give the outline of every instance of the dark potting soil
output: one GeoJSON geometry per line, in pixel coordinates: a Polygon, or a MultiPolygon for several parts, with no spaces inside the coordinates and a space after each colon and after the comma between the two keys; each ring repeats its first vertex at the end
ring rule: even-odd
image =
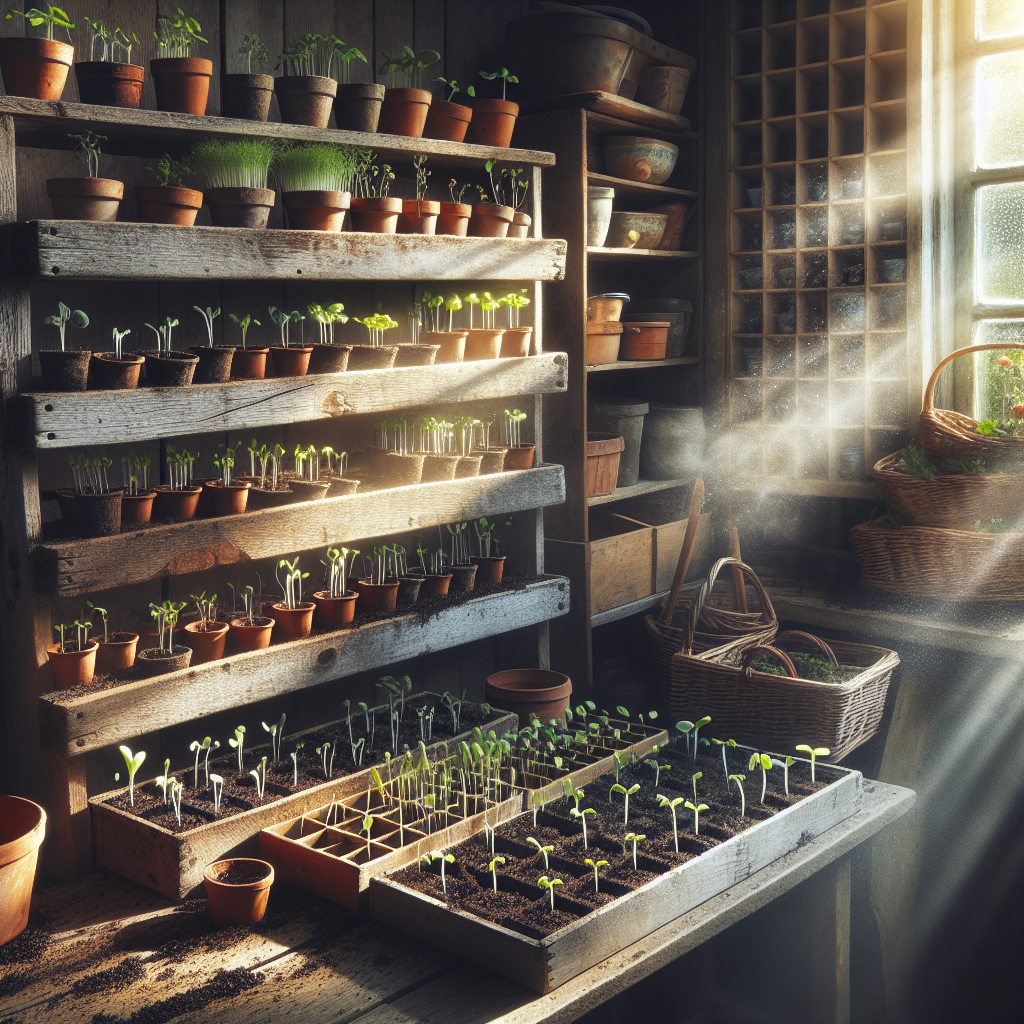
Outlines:
{"type": "Polygon", "coordinates": [[[685,750],[663,749],[656,755],[663,764],[657,789],[650,758],[619,771],[619,783],[627,789],[638,783],[641,789],[630,797],[627,822],[622,794],[608,794],[616,780],[613,772],[590,784],[579,806],[596,811],[587,815],[587,847],[579,820],[570,816],[571,799],[548,804],[533,823],[532,814],[522,815],[496,829],[494,851],[506,862],[497,866],[498,894],[493,893],[492,857],[482,836],[476,836],[449,850],[456,862],[446,865],[444,892],[439,865],[410,867],[391,876],[393,880],[456,908],[536,939],[549,935],[685,863],[803,799],[841,777],[840,773],[819,765],[814,783],[810,782],[810,765],[799,761],[789,769],[789,795],[784,792],[783,770],[772,768],[762,804],[760,770],[749,771],[746,764],[729,762],[729,774],[746,774],[746,816],[741,816],[741,800],[735,784],[728,785],[720,756],[699,752],[695,762],[685,750]],[[669,809],[658,806],[657,793],[694,802],[691,778],[697,771],[697,803],[709,805],[699,816],[699,834],[694,834],[692,812],[677,806],[678,853],[669,809]],[[563,880],[555,889],[555,909],[552,913],[549,892],[537,885],[540,877],[563,880]],[[609,862],[600,871],[596,894],[593,868],[583,862],[587,859],[609,862]],[[629,831],[644,837],[637,843],[635,864],[633,844],[624,839],[629,831]],[[543,853],[528,841],[532,837],[548,850],[546,868],[543,853]]]}
{"type": "Polygon", "coordinates": [[[140,959],[136,957],[128,957],[115,966],[108,969],[87,974],[73,983],[71,989],[72,996],[77,998],[106,991],[118,991],[143,978],[146,973],[140,959]]]}
{"type": "Polygon", "coordinates": [[[235,862],[228,870],[217,877],[217,881],[227,885],[245,885],[258,882],[266,878],[268,874],[267,869],[260,865],[235,862]]]}

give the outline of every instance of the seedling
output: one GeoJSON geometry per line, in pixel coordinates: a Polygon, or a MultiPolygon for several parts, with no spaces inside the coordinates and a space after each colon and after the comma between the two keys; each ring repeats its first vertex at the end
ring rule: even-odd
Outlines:
{"type": "Polygon", "coordinates": [[[159,647],[162,652],[169,655],[173,654],[173,631],[181,611],[187,606],[185,602],[178,603],[168,600],[159,605],[150,603],[151,616],[157,623],[159,647]]]}
{"type": "Polygon", "coordinates": [[[550,903],[551,911],[554,912],[554,892],[555,886],[564,884],[560,878],[549,879],[546,875],[538,879],[538,886],[548,891],[550,898],[550,903]]]}
{"type": "Polygon", "coordinates": [[[153,33],[157,43],[157,57],[190,57],[192,49],[196,42],[209,42],[200,35],[202,25],[195,19],[186,15],[179,6],[173,16],[162,16],[157,19],[158,30],[153,33]]]}
{"type": "Polygon", "coordinates": [[[702,772],[698,772],[692,775],[691,781],[694,798],[694,802],[698,801],[697,800],[697,786],[696,784],[698,779],[702,778],[702,772]]]}
{"type": "Polygon", "coordinates": [[[784,773],[784,791],[786,796],[789,797],[788,776],[789,768],[794,764],[796,759],[791,756],[786,756],[784,760],[772,759],[772,764],[777,767],[782,768],[784,773]]]}
{"type": "Polygon", "coordinates": [[[660,774],[662,771],[669,772],[672,766],[668,764],[662,765],[659,764],[656,756],[651,760],[646,762],[655,772],[655,788],[657,788],[660,782],[660,774]]]}
{"type": "Polygon", "coordinates": [[[87,600],[87,607],[89,608],[90,612],[97,613],[101,616],[103,623],[104,643],[108,642],[108,627],[107,610],[98,606],[95,606],[92,602],[87,600]]]}
{"type": "Polygon", "coordinates": [[[115,327],[112,330],[112,334],[115,356],[117,360],[122,360],[122,341],[124,337],[131,333],[130,329],[121,331],[115,327]]]}
{"type": "Polygon", "coordinates": [[[255,779],[258,798],[258,802],[261,803],[264,795],[266,780],[267,757],[263,756],[256,769],[251,770],[249,774],[255,779]]]}
{"type": "Polygon", "coordinates": [[[193,174],[192,169],[182,162],[175,160],[168,153],[158,157],[154,165],[145,167],[147,172],[153,175],[158,186],[172,186],[181,187],[187,177],[193,174]]]}
{"type": "Polygon", "coordinates": [[[374,163],[375,155],[368,150],[359,151],[357,168],[355,174],[355,184],[353,195],[361,197],[376,198],[387,198],[391,185],[395,178],[391,165],[387,164],[378,165],[374,163]]]}
{"type": "Polygon", "coordinates": [[[609,862],[602,860],[598,860],[596,861],[586,857],[584,864],[592,869],[594,874],[595,893],[599,892],[599,871],[601,867],[608,866],[609,862]]]}
{"type": "Polygon", "coordinates": [[[453,855],[437,851],[432,851],[428,854],[424,854],[421,859],[425,860],[429,863],[439,860],[441,866],[440,870],[443,893],[447,899],[447,894],[445,870],[446,864],[455,864],[455,859],[453,855]]]}
{"type": "Polygon", "coordinates": [[[741,797],[741,817],[745,816],[745,794],[742,783],[746,780],[746,776],[742,774],[735,774],[728,777],[728,782],[735,782],[741,797]]]}
{"type": "Polygon", "coordinates": [[[119,749],[125,762],[128,771],[129,783],[129,791],[130,805],[134,807],[134,779],[138,770],[144,762],[146,755],[145,751],[139,751],[133,755],[132,751],[126,745],[121,745],[119,749]]]}
{"type": "Polygon", "coordinates": [[[79,329],[83,329],[89,326],[89,317],[81,310],[72,310],[65,303],[58,301],[58,313],[44,319],[46,324],[56,326],[59,332],[61,344],[61,352],[66,351],[65,344],[65,331],[68,324],[79,329]]]}
{"type": "Polygon", "coordinates": [[[199,788],[198,779],[198,764],[201,752],[206,752],[206,767],[207,783],[209,780],[208,763],[209,753],[212,743],[211,737],[207,736],[202,742],[195,740],[190,744],[189,751],[195,753],[194,770],[194,788],[197,792],[199,788]]]}
{"type": "Polygon", "coordinates": [[[199,177],[204,181],[207,188],[228,187],[266,188],[271,164],[278,149],[273,140],[255,138],[227,141],[208,137],[195,145],[191,152],[190,161],[199,177]]]}
{"type": "Polygon", "coordinates": [[[764,804],[766,788],[767,771],[771,769],[772,765],[772,760],[769,755],[754,753],[750,758],[748,765],[748,771],[752,771],[756,769],[760,769],[762,776],[762,789],[760,802],[764,804]]]}
{"type": "Polygon", "coordinates": [[[548,870],[549,864],[548,854],[554,850],[553,845],[543,846],[540,841],[533,837],[528,837],[527,842],[532,845],[535,846],[539,853],[543,855],[545,870],[548,870]]]}
{"type": "Polygon", "coordinates": [[[283,738],[283,731],[286,719],[286,714],[282,713],[277,723],[269,725],[265,722],[261,722],[263,730],[270,734],[271,739],[273,760],[275,763],[280,760],[280,751],[283,738]]]}
{"type": "Polygon", "coordinates": [[[234,313],[228,314],[229,318],[240,328],[242,337],[242,347],[244,351],[247,346],[246,337],[247,339],[247,332],[251,324],[261,326],[261,322],[253,318],[252,315],[247,313],[244,318],[240,319],[234,313]]]}
{"type": "Polygon", "coordinates": [[[595,808],[589,808],[579,809],[578,806],[573,808],[569,812],[571,816],[579,818],[582,826],[582,831],[584,844],[584,848],[588,849],[588,841],[586,819],[586,814],[596,814],[595,808]]]}
{"type": "Polygon", "coordinates": [[[215,773],[208,776],[208,780],[212,790],[213,801],[214,805],[214,813],[219,814],[221,800],[223,788],[223,777],[215,773]]]}
{"type": "Polygon", "coordinates": [[[333,762],[335,751],[335,746],[328,742],[326,742],[315,749],[317,755],[321,757],[325,778],[329,780],[331,778],[333,770],[333,762]]]}
{"type": "Polygon", "coordinates": [[[199,630],[206,633],[216,623],[217,605],[217,595],[213,594],[208,600],[204,591],[199,595],[192,594],[190,596],[199,616],[199,630]]]}
{"type": "Polygon", "coordinates": [[[535,828],[537,824],[537,818],[538,812],[543,806],[544,801],[539,791],[532,793],[530,799],[533,804],[533,824],[535,828]]]}
{"type": "Polygon", "coordinates": [[[234,730],[234,738],[228,740],[229,746],[237,750],[238,768],[240,774],[244,771],[243,758],[243,749],[245,730],[245,726],[241,725],[234,730]]]}
{"type": "Polygon", "coordinates": [[[359,164],[359,151],[350,146],[339,146],[322,143],[306,143],[279,150],[274,160],[274,174],[280,191],[285,192],[317,190],[351,192],[359,164]]]}
{"type": "Polygon", "coordinates": [[[25,12],[15,9],[10,10],[6,17],[9,21],[16,15],[25,19],[34,29],[44,25],[46,32],[45,39],[54,40],[54,28],[62,28],[67,32],[69,40],[71,39],[70,30],[76,27],[70,21],[68,15],[61,9],[51,4],[46,4],[48,11],[44,12],[37,8],[32,8],[25,12]]]}
{"type": "Polygon", "coordinates": [[[499,78],[502,82],[502,99],[505,100],[506,96],[506,88],[508,84],[518,84],[519,80],[515,75],[510,74],[507,68],[502,68],[500,71],[492,72],[479,71],[480,77],[491,82],[499,78]]]}
{"type": "Polygon", "coordinates": [[[440,60],[440,55],[436,50],[424,49],[417,52],[406,44],[398,56],[392,58],[385,53],[381,52],[381,65],[378,73],[392,75],[394,84],[404,87],[420,88],[421,71],[440,60]]]}
{"type": "Polygon", "coordinates": [[[268,49],[256,33],[248,33],[242,38],[242,43],[237,52],[246,56],[247,60],[247,74],[253,74],[253,66],[255,62],[256,73],[261,73],[269,57],[268,49]]]}
{"type": "Polygon", "coordinates": [[[617,792],[624,794],[624,826],[628,824],[628,815],[629,797],[640,790],[640,784],[635,784],[628,789],[617,783],[610,788],[609,795],[609,803],[612,803],[612,795],[617,792]]]}
{"type": "Polygon", "coordinates": [[[637,863],[637,848],[639,843],[646,839],[646,834],[637,834],[633,832],[627,832],[624,838],[624,844],[632,842],[632,851],[634,870],[638,870],[637,863]]]}
{"type": "Polygon", "coordinates": [[[663,795],[658,794],[659,806],[669,808],[672,815],[675,850],[677,854],[679,851],[678,838],[677,807],[684,803],[684,797],[678,797],[671,800],[663,795]]]}
{"type": "Polygon", "coordinates": [[[341,40],[331,35],[329,40],[339,61],[339,68],[341,73],[340,84],[351,84],[351,63],[353,59],[358,59],[367,64],[367,57],[355,46],[348,46],[341,40]]]}
{"type": "Polygon", "coordinates": [[[517,409],[509,410],[505,409],[506,440],[509,447],[521,447],[521,424],[527,418],[527,414],[517,409]]]}
{"type": "Polygon", "coordinates": [[[156,785],[161,787],[163,803],[165,807],[168,802],[168,788],[177,782],[176,778],[170,775],[169,769],[170,767],[170,759],[165,759],[163,773],[154,780],[156,785]]]}
{"type": "Polygon", "coordinates": [[[365,815],[362,820],[360,831],[365,833],[367,846],[367,851],[369,851],[370,843],[370,835],[373,825],[373,818],[369,815],[365,815]]]}
{"type": "Polygon", "coordinates": [[[181,826],[181,803],[184,785],[173,778],[171,781],[171,801],[175,812],[177,824],[180,829],[181,826]]]}
{"type": "Polygon", "coordinates": [[[426,168],[427,155],[415,155],[412,160],[415,174],[416,192],[416,200],[420,202],[425,201],[427,197],[427,180],[432,173],[426,168]]]}
{"type": "MultiPolygon", "coordinates": [[[[447,88],[451,90],[447,97],[447,102],[452,102],[453,98],[459,91],[457,80],[448,80],[440,76],[434,81],[441,83],[447,88]]],[[[474,98],[476,94],[474,86],[469,86],[465,91],[467,96],[474,98]]],[[[458,200],[453,200],[453,202],[458,202],[458,200]]]]}
{"type": "Polygon", "coordinates": [[[710,716],[706,716],[694,723],[692,732],[693,748],[693,759],[695,762],[697,750],[699,730],[711,722],[710,716]]]}
{"type": "Polygon", "coordinates": [[[726,753],[727,748],[736,748],[736,741],[732,739],[728,739],[724,741],[712,738],[711,743],[720,747],[722,756],[724,770],[728,785],[729,774],[726,753]]]}
{"type": "Polygon", "coordinates": [[[822,757],[830,755],[830,749],[822,747],[814,748],[806,744],[801,744],[796,746],[796,751],[806,753],[810,756],[811,764],[811,782],[814,783],[815,779],[815,764],[817,757],[822,757]]]}
{"type": "Polygon", "coordinates": [[[498,890],[497,881],[497,866],[506,864],[506,861],[504,857],[496,856],[488,863],[488,870],[492,873],[493,883],[493,890],[496,894],[498,890]]]}
{"type": "Polygon", "coordinates": [[[289,562],[285,559],[281,559],[275,571],[275,577],[283,592],[285,606],[292,611],[302,602],[302,580],[309,578],[309,573],[303,573],[297,568],[299,560],[297,556],[293,562],[289,562]],[[282,569],[286,570],[283,582],[280,574],[282,569]]]}
{"type": "Polygon", "coordinates": [[[708,805],[702,803],[696,804],[687,800],[684,807],[693,812],[694,824],[694,831],[695,835],[699,835],[699,812],[709,810],[708,805]]]}

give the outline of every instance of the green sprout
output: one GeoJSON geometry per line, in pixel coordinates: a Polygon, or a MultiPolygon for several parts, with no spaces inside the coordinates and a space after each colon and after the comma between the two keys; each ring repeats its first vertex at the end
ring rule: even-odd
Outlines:
{"type": "Polygon", "coordinates": [[[735,740],[731,739],[723,740],[712,738],[711,743],[720,747],[721,751],[724,769],[728,785],[729,774],[726,753],[727,748],[736,748],[737,744],[735,740]]]}
{"type": "Polygon", "coordinates": [[[492,873],[493,883],[493,890],[496,894],[498,891],[497,878],[497,867],[506,863],[505,857],[497,856],[488,863],[488,870],[492,873]]]}
{"type": "Polygon", "coordinates": [[[32,8],[24,12],[14,9],[10,10],[6,17],[9,21],[16,15],[22,17],[34,28],[45,26],[47,40],[54,40],[54,28],[62,28],[67,32],[69,40],[71,39],[70,30],[76,27],[70,22],[69,17],[62,9],[48,3],[46,13],[37,8],[32,8]]]}
{"type": "Polygon", "coordinates": [[[61,343],[61,352],[65,351],[65,331],[68,324],[79,329],[83,329],[89,326],[89,317],[81,310],[72,310],[65,303],[58,301],[58,313],[46,318],[44,323],[58,327],[61,343]]]}
{"type": "Polygon", "coordinates": [[[275,763],[280,760],[280,753],[284,726],[286,719],[286,714],[282,713],[277,723],[269,725],[265,722],[261,722],[263,730],[270,734],[272,747],[273,760],[275,763]]]}
{"type": "Polygon", "coordinates": [[[440,872],[442,883],[443,895],[447,898],[446,878],[445,869],[447,864],[455,864],[455,859],[453,855],[437,851],[432,851],[421,858],[429,864],[440,860],[440,872]]]}
{"type": "Polygon", "coordinates": [[[801,744],[796,746],[796,751],[806,753],[810,756],[811,764],[811,782],[814,783],[815,779],[815,763],[818,756],[824,757],[830,755],[830,749],[822,747],[814,748],[806,744],[801,744]]]}
{"type": "Polygon", "coordinates": [[[266,781],[267,756],[263,756],[256,769],[251,770],[249,774],[255,779],[259,803],[261,803],[264,796],[266,781]]]}
{"type": "MultiPolygon", "coordinates": [[[[453,98],[459,91],[457,80],[448,80],[440,76],[434,80],[443,84],[451,91],[447,98],[447,102],[452,102],[453,98]]],[[[466,90],[466,95],[472,98],[475,98],[475,87],[469,86],[466,90]]]]}
{"type": "Polygon", "coordinates": [[[706,716],[694,723],[692,732],[693,748],[693,759],[695,762],[697,750],[699,730],[711,722],[710,716],[706,716]]]}
{"type": "Polygon", "coordinates": [[[637,834],[633,832],[627,832],[624,838],[624,845],[631,842],[633,847],[632,851],[634,870],[638,870],[637,865],[637,847],[639,843],[646,839],[646,834],[637,834]]]}
{"type": "Polygon", "coordinates": [[[104,634],[104,643],[108,642],[108,614],[107,610],[95,605],[90,601],[87,600],[87,606],[91,612],[99,613],[102,618],[104,634]]]}
{"type": "Polygon", "coordinates": [[[763,806],[766,792],[766,785],[767,771],[771,769],[772,765],[772,761],[769,755],[754,753],[750,758],[748,765],[748,772],[760,768],[762,776],[762,790],[760,802],[763,806]]]}
{"type": "Polygon", "coordinates": [[[126,745],[121,745],[119,749],[125,762],[128,771],[129,781],[129,789],[130,805],[134,807],[134,779],[137,772],[145,760],[146,755],[145,751],[140,751],[133,755],[132,751],[126,745]]]}
{"type": "Polygon", "coordinates": [[[629,797],[640,790],[640,784],[635,784],[628,789],[617,783],[609,789],[609,798],[608,802],[612,803],[612,797],[615,792],[624,794],[624,826],[628,824],[628,813],[629,797]]]}
{"type": "Polygon", "coordinates": [[[598,860],[596,861],[586,857],[584,864],[592,869],[594,874],[595,893],[599,892],[599,868],[608,866],[609,862],[604,860],[598,860]]]}
{"type": "Polygon", "coordinates": [[[243,772],[244,768],[243,763],[243,749],[245,730],[244,725],[240,725],[234,731],[234,738],[228,740],[229,746],[237,751],[239,773],[243,772]]]}
{"type": "Polygon", "coordinates": [[[677,814],[677,807],[684,803],[684,797],[678,797],[671,799],[661,794],[658,794],[659,806],[669,808],[672,815],[675,850],[677,854],[679,850],[677,814]]]}
{"type": "Polygon", "coordinates": [[[694,797],[694,801],[697,802],[697,786],[696,784],[698,779],[702,778],[703,772],[698,772],[693,775],[691,780],[694,797]]]}
{"type": "Polygon", "coordinates": [[[195,753],[194,772],[194,789],[198,791],[199,787],[198,778],[198,763],[201,752],[206,752],[206,766],[207,782],[209,777],[208,766],[208,758],[212,743],[211,737],[207,736],[202,742],[194,741],[190,744],[189,751],[195,753]]]}
{"type": "Polygon", "coordinates": [[[515,75],[510,74],[507,68],[503,68],[499,71],[493,72],[489,72],[479,71],[480,78],[490,81],[501,78],[502,84],[502,99],[505,100],[506,96],[506,88],[508,84],[518,84],[519,80],[515,75]]]}
{"type": "Polygon", "coordinates": [[[571,808],[569,812],[571,816],[579,818],[581,823],[584,843],[584,848],[588,849],[588,842],[586,818],[586,814],[596,814],[595,808],[587,808],[581,809],[578,807],[571,808]]]}
{"type": "Polygon", "coordinates": [[[703,803],[695,804],[687,800],[684,805],[685,809],[692,810],[694,819],[694,831],[695,835],[699,835],[699,812],[709,810],[708,805],[703,803]]]}
{"type": "Polygon", "coordinates": [[[248,312],[244,318],[239,319],[234,313],[228,314],[229,318],[240,328],[242,336],[242,349],[246,350],[246,340],[247,332],[251,324],[261,326],[260,321],[254,319],[248,312]]]}
{"type": "Polygon", "coordinates": [[[552,853],[555,848],[551,845],[544,846],[535,838],[531,836],[527,838],[527,842],[532,845],[535,846],[539,853],[543,855],[545,870],[548,870],[549,864],[548,856],[551,851],[552,853]]]}
{"type": "Polygon", "coordinates": [[[689,752],[690,734],[693,729],[693,722],[685,720],[676,723],[675,727],[677,731],[683,734],[686,746],[686,751],[689,752]]]}
{"type": "Polygon", "coordinates": [[[735,782],[741,797],[741,817],[745,816],[745,794],[742,783],[746,778],[746,776],[742,774],[733,774],[735,775],[730,775],[728,781],[735,782]]]}
{"type": "Polygon", "coordinates": [[[538,886],[549,891],[551,911],[554,912],[554,887],[558,885],[562,885],[563,881],[559,878],[550,879],[545,875],[538,879],[538,886]]]}
{"type": "Polygon", "coordinates": [[[786,756],[784,760],[772,758],[772,764],[777,767],[783,769],[784,775],[784,791],[786,796],[789,797],[788,774],[789,768],[794,764],[796,759],[791,756],[786,756]]]}
{"type": "Polygon", "coordinates": [[[658,787],[660,780],[660,775],[662,771],[669,772],[672,766],[668,764],[661,765],[658,762],[656,755],[652,760],[646,762],[649,766],[653,768],[655,772],[655,788],[658,787]]]}

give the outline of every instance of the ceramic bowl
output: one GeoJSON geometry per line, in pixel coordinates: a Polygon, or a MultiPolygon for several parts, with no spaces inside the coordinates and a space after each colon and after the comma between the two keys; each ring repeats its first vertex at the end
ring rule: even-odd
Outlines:
{"type": "Polygon", "coordinates": [[[665,231],[668,219],[666,214],[642,212],[614,211],[611,216],[611,220],[605,246],[616,248],[656,249],[665,231]],[[630,231],[637,231],[640,236],[635,244],[631,243],[628,236],[630,231]]]}
{"type": "Polygon", "coordinates": [[[605,167],[607,174],[621,179],[662,185],[672,174],[679,152],[678,146],[660,140],[634,136],[606,136],[604,140],[605,167]]]}

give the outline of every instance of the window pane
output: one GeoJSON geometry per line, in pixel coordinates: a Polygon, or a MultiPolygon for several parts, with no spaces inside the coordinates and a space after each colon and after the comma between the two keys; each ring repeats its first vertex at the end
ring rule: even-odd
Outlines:
{"type": "Polygon", "coordinates": [[[977,34],[980,39],[998,38],[1024,34],[1024,4],[1019,0],[977,0],[977,34]]]}
{"type": "Polygon", "coordinates": [[[1002,304],[1024,302],[1024,183],[1012,183],[981,187],[976,192],[975,267],[976,302],[1002,304]]]}
{"type": "MultiPolygon", "coordinates": [[[[1020,88],[1024,77],[1024,51],[981,58],[978,62],[976,76],[976,161],[979,168],[997,168],[1024,164],[1024,91],[1020,88]]],[[[1024,0],[1018,6],[1024,10],[1024,0]]]]}

